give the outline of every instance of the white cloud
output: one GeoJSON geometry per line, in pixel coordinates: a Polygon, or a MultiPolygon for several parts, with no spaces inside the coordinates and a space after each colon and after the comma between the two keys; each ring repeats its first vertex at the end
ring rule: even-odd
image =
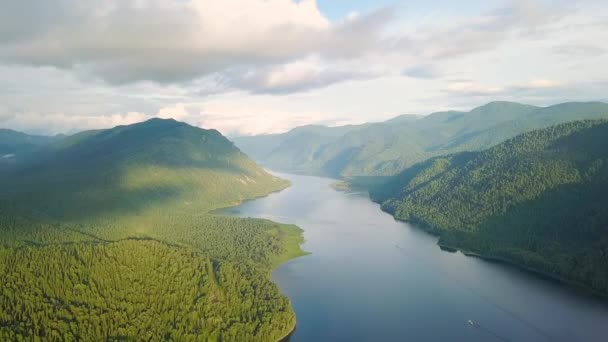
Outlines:
{"type": "Polygon", "coordinates": [[[339,23],[331,23],[320,13],[314,0],[293,1],[289,0],[226,0],[156,1],[112,0],[101,2],[90,0],[63,0],[50,3],[31,0],[24,0],[5,5],[0,16],[0,44],[0,60],[7,63],[54,66],[94,75],[111,83],[119,84],[148,80],[164,83],[182,82],[246,67],[253,69],[286,63],[309,56],[340,58],[351,58],[360,56],[379,43],[380,32],[383,28],[385,14],[378,13],[350,18],[339,23]]]}
{"type": "Polygon", "coordinates": [[[522,87],[537,88],[553,88],[561,86],[561,83],[552,80],[544,79],[533,79],[529,81],[522,87]]]}
{"type": "Polygon", "coordinates": [[[287,131],[296,126],[316,123],[332,125],[347,124],[357,122],[352,120],[332,119],[329,113],[302,110],[298,112],[288,114],[279,110],[266,107],[258,107],[244,106],[227,103],[216,103],[205,105],[198,105],[187,108],[182,102],[171,106],[161,108],[155,116],[161,118],[171,118],[203,128],[214,128],[226,135],[249,135],[279,133],[287,131]]]}
{"type": "Polygon", "coordinates": [[[34,133],[48,134],[69,133],[74,133],[82,130],[108,128],[120,125],[127,125],[143,121],[151,117],[142,113],[134,112],[130,112],[123,114],[97,115],[94,116],[78,115],[67,115],[62,113],[52,114],[22,113],[16,114],[6,120],[0,122],[2,126],[10,127],[13,129],[34,133]]]}
{"type": "Polygon", "coordinates": [[[373,70],[368,66],[363,65],[356,67],[350,63],[345,61],[339,64],[329,64],[325,63],[317,57],[311,57],[280,65],[250,70],[240,70],[229,73],[224,76],[224,84],[239,89],[250,89],[251,92],[273,94],[293,93],[298,92],[321,88],[347,80],[366,79],[376,77],[383,72],[378,70],[373,70]]]}
{"type": "Polygon", "coordinates": [[[156,115],[156,117],[166,119],[174,119],[178,121],[192,121],[192,116],[186,108],[183,103],[178,103],[173,106],[165,107],[161,108],[156,115]]]}
{"type": "Polygon", "coordinates": [[[605,1],[493,0],[480,5],[412,2],[407,5],[418,10],[413,17],[396,7],[372,12],[345,13],[343,18],[330,21],[312,0],[183,0],[107,0],[64,0],[46,1],[4,1],[0,6],[0,126],[39,132],[65,132],[128,122],[153,116],[171,117],[209,128],[216,126],[223,132],[245,134],[282,131],[299,124],[373,121],[404,113],[427,113],[442,109],[466,109],[498,98],[541,105],[573,100],[605,100],[608,56],[602,43],[608,40],[608,6],[605,1]]]}

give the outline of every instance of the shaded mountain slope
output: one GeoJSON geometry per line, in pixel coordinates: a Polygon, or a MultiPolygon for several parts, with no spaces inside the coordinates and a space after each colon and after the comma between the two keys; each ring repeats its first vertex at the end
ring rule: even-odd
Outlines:
{"type": "Polygon", "coordinates": [[[209,214],[210,210],[227,206],[286,187],[288,182],[266,173],[216,130],[204,130],[171,120],[154,119],[139,124],[86,132],[63,138],[35,151],[27,158],[2,171],[0,202],[0,278],[4,291],[0,291],[0,340],[29,339],[36,335],[43,339],[94,340],[127,340],[137,338],[156,340],[230,340],[273,341],[286,335],[295,326],[295,317],[289,302],[269,279],[270,270],[285,258],[301,255],[299,228],[265,220],[225,217],[209,214]]]}
{"type": "Polygon", "coordinates": [[[411,167],[383,186],[371,191],[372,198],[382,204],[382,208],[402,220],[415,222],[440,236],[440,244],[509,261],[586,287],[608,295],[608,269],[603,266],[608,260],[608,135],[608,123],[604,121],[582,121],[563,124],[523,134],[482,152],[468,152],[434,158],[411,167]]]}

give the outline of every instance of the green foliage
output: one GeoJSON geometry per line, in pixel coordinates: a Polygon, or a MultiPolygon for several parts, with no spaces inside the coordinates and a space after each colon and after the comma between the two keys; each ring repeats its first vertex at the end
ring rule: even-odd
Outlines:
{"type": "Polygon", "coordinates": [[[30,340],[119,340],[123,339],[194,341],[207,340],[250,340],[271,341],[279,338],[294,325],[294,319],[289,303],[266,278],[265,274],[236,263],[217,262],[184,248],[173,247],[157,241],[126,240],[112,243],[66,244],[0,250],[1,266],[0,280],[3,285],[0,294],[0,339],[4,341],[16,340],[20,337],[30,340]]]}
{"type": "Polygon", "coordinates": [[[352,182],[358,182],[362,178],[369,176],[384,176],[395,175],[407,168],[430,158],[463,151],[476,151],[486,149],[522,133],[574,120],[608,118],[608,105],[601,103],[567,103],[544,108],[507,102],[493,102],[467,112],[458,112],[454,111],[435,113],[425,117],[405,115],[385,122],[365,125],[308,130],[297,128],[286,134],[267,136],[238,138],[234,141],[247,153],[272,168],[293,172],[328,175],[348,178],[352,182]]]}
{"type": "Polygon", "coordinates": [[[35,152],[30,159],[23,160],[3,172],[0,188],[0,267],[0,340],[118,340],[131,339],[154,340],[234,340],[273,341],[285,336],[295,325],[295,317],[289,302],[269,279],[270,271],[282,261],[301,255],[300,245],[302,238],[299,228],[264,220],[216,216],[208,212],[284,188],[288,183],[265,172],[216,131],[206,131],[170,120],[151,120],[144,123],[105,130],[86,132],[65,138],[35,152]]]}
{"type": "Polygon", "coordinates": [[[382,208],[400,219],[419,223],[441,236],[439,243],[510,261],[587,287],[608,295],[608,270],[603,266],[608,260],[608,151],[608,123],[604,121],[579,121],[526,133],[482,152],[463,153],[432,159],[410,168],[385,185],[371,192],[372,199],[382,203],[382,208]]]}

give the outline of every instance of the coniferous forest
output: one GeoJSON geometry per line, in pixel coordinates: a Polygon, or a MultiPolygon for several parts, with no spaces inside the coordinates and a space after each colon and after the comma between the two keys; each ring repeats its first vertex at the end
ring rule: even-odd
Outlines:
{"type": "Polygon", "coordinates": [[[206,131],[170,120],[153,120],[143,123],[106,130],[86,132],[54,141],[19,156],[19,161],[3,168],[0,217],[0,341],[57,340],[168,340],[185,341],[278,340],[290,332],[295,324],[295,317],[289,301],[269,279],[270,271],[282,261],[302,254],[299,245],[302,241],[299,228],[259,219],[236,218],[213,215],[210,211],[284,188],[288,183],[263,171],[216,131],[206,131]]]}
{"type": "Polygon", "coordinates": [[[608,222],[608,122],[591,120],[567,123],[523,134],[482,152],[468,152],[430,159],[406,170],[388,183],[371,191],[372,198],[382,204],[382,208],[399,219],[417,223],[440,236],[439,245],[461,249],[467,252],[514,263],[586,288],[605,296],[608,292],[608,222]]]}

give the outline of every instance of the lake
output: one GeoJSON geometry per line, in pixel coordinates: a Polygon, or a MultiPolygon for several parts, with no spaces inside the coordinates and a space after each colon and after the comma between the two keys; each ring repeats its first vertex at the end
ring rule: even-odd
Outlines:
{"type": "Polygon", "coordinates": [[[606,341],[608,337],[608,302],[585,294],[517,268],[440,250],[436,238],[406,223],[396,221],[368,199],[367,194],[336,191],[330,186],[335,180],[324,178],[276,173],[280,177],[291,180],[292,186],[286,190],[224,210],[224,214],[272,219],[279,222],[296,224],[303,229],[306,243],[301,247],[312,254],[285,263],[275,270],[272,278],[291,300],[297,316],[297,327],[290,341],[401,341],[405,340],[506,341],[606,341]]]}

